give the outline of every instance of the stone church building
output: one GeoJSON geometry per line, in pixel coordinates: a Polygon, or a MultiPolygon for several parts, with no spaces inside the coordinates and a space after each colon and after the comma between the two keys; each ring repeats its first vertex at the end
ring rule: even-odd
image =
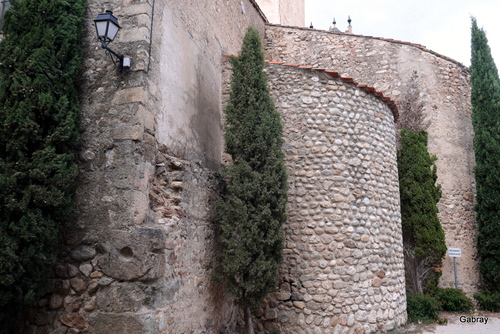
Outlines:
{"type": "MultiPolygon", "coordinates": [[[[223,109],[231,74],[227,55],[237,55],[247,26],[255,26],[262,35],[271,92],[284,123],[286,160],[290,184],[285,249],[279,285],[253,316],[258,334],[277,329],[286,334],[337,333],[377,333],[391,330],[406,323],[406,300],[395,135],[400,110],[398,103],[412,74],[417,71],[426,117],[430,120],[429,151],[437,156],[438,179],[443,191],[438,214],[446,234],[447,246],[463,249],[458,268],[461,288],[469,295],[477,291],[479,281],[475,245],[473,154],[469,75],[468,68],[421,45],[377,37],[305,28],[303,0],[89,0],[83,42],[84,61],[80,83],[82,128],[77,198],[78,212],[64,228],[59,259],[54,268],[48,293],[30,313],[23,332],[65,334],[87,333],[168,334],[235,333],[241,320],[240,312],[222,286],[211,278],[214,261],[214,230],[210,218],[219,183],[220,166],[223,161],[223,109]],[[131,59],[131,68],[121,73],[116,70],[96,39],[93,19],[109,8],[123,27],[110,47],[131,59]]],[[[453,266],[450,258],[445,258],[440,286],[453,287],[453,266]]]]}

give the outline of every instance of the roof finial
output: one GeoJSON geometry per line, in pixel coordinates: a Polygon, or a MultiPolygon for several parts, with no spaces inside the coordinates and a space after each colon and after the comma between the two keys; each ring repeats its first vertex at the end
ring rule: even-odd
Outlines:
{"type": "Polygon", "coordinates": [[[341,32],[336,26],[336,20],[334,17],[333,22],[333,27],[331,27],[330,26],[329,31],[337,33],[341,33],[341,32]]]}
{"type": "Polygon", "coordinates": [[[352,34],[352,28],[351,23],[352,21],[349,14],[348,19],[348,21],[349,25],[346,31],[346,33],[351,34],[352,34]]]}
{"type": "Polygon", "coordinates": [[[314,28],[313,25],[312,20],[309,28],[313,29],[314,28]]]}

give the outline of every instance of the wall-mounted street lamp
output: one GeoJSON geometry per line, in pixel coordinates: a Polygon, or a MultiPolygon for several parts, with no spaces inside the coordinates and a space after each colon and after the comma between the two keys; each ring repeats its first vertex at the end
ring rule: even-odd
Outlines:
{"type": "Polygon", "coordinates": [[[114,13],[110,10],[106,10],[106,12],[99,14],[97,18],[94,21],[96,29],[97,35],[102,44],[101,45],[106,51],[107,54],[109,54],[115,66],[121,71],[125,68],[130,68],[130,58],[125,57],[116,53],[108,47],[108,43],[112,42],[116,36],[120,28],[117,18],[112,15],[114,13]]]}

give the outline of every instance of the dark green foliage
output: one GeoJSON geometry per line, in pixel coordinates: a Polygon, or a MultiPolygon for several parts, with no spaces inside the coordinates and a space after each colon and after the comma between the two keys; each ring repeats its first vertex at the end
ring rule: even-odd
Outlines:
{"type": "Polygon", "coordinates": [[[498,312],[500,309],[500,293],[495,291],[496,292],[486,291],[482,291],[479,293],[474,294],[474,298],[477,302],[480,308],[480,309],[493,312],[498,312]]]}
{"type": "Polygon", "coordinates": [[[426,132],[417,133],[403,129],[401,133],[401,148],[398,152],[398,169],[400,184],[400,191],[403,237],[405,252],[405,266],[408,292],[419,293],[424,292],[424,286],[436,286],[439,275],[433,274],[433,269],[441,264],[447,249],[444,240],[444,232],[439,222],[437,204],[441,196],[440,186],[436,184],[437,177],[435,163],[436,157],[429,154],[427,148],[428,137],[426,132]],[[429,278],[437,282],[428,282],[429,278]]]}
{"type": "Polygon", "coordinates": [[[282,224],[286,221],[285,208],[287,197],[287,178],[282,149],[282,128],[280,116],[275,109],[268,90],[267,77],[263,71],[264,60],[259,33],[256,29],[250,27],[244,39],[240,57],[232,59],[233,71],[230,100],[226,109],[226,127],[225,132],[226,150],[232,157],[232,164],[226,168],[227,188],[222,200],[218,202],[215,219],[220,227],[220,235],[219,239],[222,249],[219,256],[223,274],[230,292],[235,296],[242,307],[256,308],[271,290],[277,286],[278,278],[278,270],[282,257],[284,237],[282,224]]]}
{"type": "Polygon", "coordinates": [[[407,306],[408,322],[412,322],[414,323],[419,321],[426,322],[432,322],[438,320],[441,309],[440,303],[435,299],[429,296],[422,294],[415,294],[417,295],[407,294],[407,306]]]}
{"type": "Polygon", "coordinates": [[[439,282],[439,280],[442,276],[442,272],[440,271],[436,271],[432,270],[429,275],[424,282],[423,291],[427,294],[431,296],[434,296],[439,288],[438,286],[439,282]]]}
{"type": "Polygon", "coordinates": [[[460,289],[448,288],[443,289],[439,288],[434,296],[439,303],[440,303],[443,310],[453,312],[468,312],[474,309],[474,305],[471,299],[466,296],[464,292],[460,289]]]}
{"type": "Polygon", "coordinates": [[[476,218],[478,225],[477,247],[480,260],[480,269],[485,287],[493,291],[500,291],[500,181],[500,82],[497,69],[494,63],[485,33],[482,29],[478,28],[476,20],[472,18],[472,35],[471,84],[472,119],[475,135],[473,144],[476,159],[475,174],[477,195],[476,218]]]}
{"type": "Polygon", "coordinates": [[[77,173],[74,153],[77,147],[80,115],[74,80],[79,71],[81,60],[80,53],[81,25],[87,3],[83,0],[13,0],[11,8],[7,11],[3,27],[5,37],[0,44],[0,272],[0,328],[5,321],[13,319],[12,315],[35,302],[45,292],[50,266],[55,261],[59,224],[73,208],[71,185],[77,173]]]}

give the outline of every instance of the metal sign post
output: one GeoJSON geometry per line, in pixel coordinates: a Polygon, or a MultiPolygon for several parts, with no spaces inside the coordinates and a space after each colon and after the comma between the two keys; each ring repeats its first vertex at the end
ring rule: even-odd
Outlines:
{"type": "Polygon", "coordinates": [[[461,249],[459,248],[449,248],[448,251],[448,255],[449,257],[453,257],[454,267],[454,268],[455,288],[458,289],[458,280],[456,264],[456,259],[457,257],[461,257],[461,249]]]}

